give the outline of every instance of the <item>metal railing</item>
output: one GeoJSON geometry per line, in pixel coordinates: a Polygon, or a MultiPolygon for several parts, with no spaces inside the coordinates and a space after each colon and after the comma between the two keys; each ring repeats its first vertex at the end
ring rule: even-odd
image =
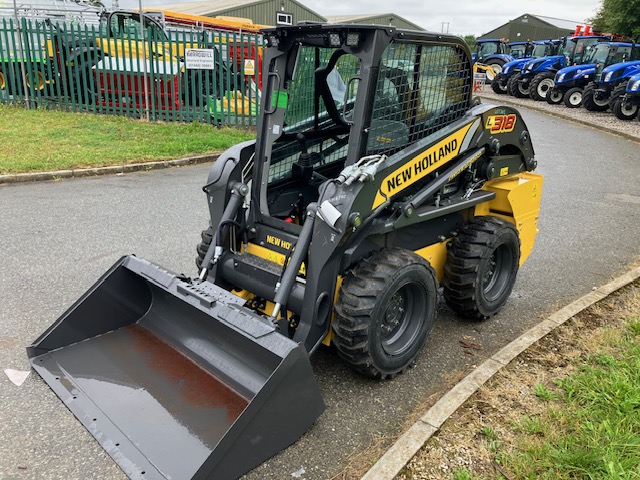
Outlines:
{"type": "Polygon", "coordinates": [[[171,29],[161,30],[151,23],[143,29],[124,23],[117,28],[101,23],[91,24],[41,19],[0,17],[0,103],[22,104],[29,108],[50,108],[107,114],[161,121],[203,122],[217,124],[250,126],[256,124],[260,93],[260,72],[263,43],[262,35],[208,30],[171,29]]]}

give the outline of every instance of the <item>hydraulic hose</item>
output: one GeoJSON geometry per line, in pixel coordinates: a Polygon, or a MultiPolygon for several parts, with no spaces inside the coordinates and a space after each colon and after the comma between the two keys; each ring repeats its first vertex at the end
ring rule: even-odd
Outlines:
{"type": "Polygon", "coordinates": [[[317,203],[310,203],[307,208],[307,216],[297,241],[295,249],[278,285],[276,285],[276,293],[274,299],[275,306],[272,315],[273,318],[277,318],[283,304],[285,304],[289,296],[302,263],[308,252],[308,249],[311,242],[316,215],[317,207],[317,203]]]}
{"type": "Polygon", "coordinates": [[[216,238],[213,239],[208,249],[202,262],[202,269],[199,276],[200,280],[204,282],[215,254],[215,260],[220,257],[222,248],[222,240],[224,233],[224,228],[233,222],[239,208],[242,204],[244,196],[248,193],[248,186],[238,182],[234,182],[229,184],[230,192],[230,197],[224,211],[218,227],[216,230],[216,238]]]}

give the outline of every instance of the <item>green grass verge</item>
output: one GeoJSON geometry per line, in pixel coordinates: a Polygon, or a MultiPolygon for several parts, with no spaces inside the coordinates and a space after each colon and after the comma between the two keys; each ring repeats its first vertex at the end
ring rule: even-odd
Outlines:
{"type": "Polygon", "coordinates": [[[512,450],[499,456],[500,462],[518,479],[555,479],[593,478],[640,479],[640,374],[640,314],[625,320],[625,328],[612,330],[607,334],[606,343],[598,353],[587,355],[580,364],[578,373],[557,382],[553,393],[541,387],[535,389],[540,399],[548,402],[548,407],[542,415],[534,417],[525,416],[512,427],[518,432],[517,442],[512,450]]]}
{"type": "Polygon", "coordinates": [[[216,128],[205,124],[154,123],[132,120],[121,117],[43,110],[29,110],[19,107],[0,105],[0,130],[2,137],[0,144],[0,174],[9,174],[107,166],[170,159],[202,154],[220,152],[235,144],[255,137],[254,131],[230,128],[216,128]]]}

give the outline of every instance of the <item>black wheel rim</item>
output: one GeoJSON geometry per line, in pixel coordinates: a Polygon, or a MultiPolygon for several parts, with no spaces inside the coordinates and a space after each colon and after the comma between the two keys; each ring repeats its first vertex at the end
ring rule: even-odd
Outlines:
{"type": "Polygon", "coordinates": [[[388,355],[400,355],[409,349],[413,344],[421,328],[424,318],[417,305],[426,305],[426,294],[421,287],[413,283],[408,283],[399,288],[389,301],[387,307],[383,313],[380,326],[382,347],[388,355]]]}
{"type": "Polygon", "coordinates": [[[509,284],[510,274],[512,267],[512,258],[509,249],[506,245],[500,245],[492,254],[488,261],[486,268],[482,277],[482,287],[485,298],[489,301],[494,301],[500,297],[504,290],[509,284]]]}

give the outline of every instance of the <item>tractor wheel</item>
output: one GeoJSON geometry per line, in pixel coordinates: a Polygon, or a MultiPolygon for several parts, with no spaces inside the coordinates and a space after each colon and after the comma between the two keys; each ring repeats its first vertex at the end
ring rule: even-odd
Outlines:
{"type": "Polygon", "coordinates": [[[635,105],[627,102],[623,102],[622,98],[618,98],[614,104],[612,110],[615,116],[620,120],[629,121],[634,119],[638,113],[639,109],[638,105],[635,105]]]}
{"type": "Polygon", "coordinates": [[[437,284],[434,271],[427,261],[406,249],[383,249],[360,261],[345,277],[336,303],[333,327],[335,333],[334,342],[339,354],[359,373],[376,378],[391,378],[410,367],[423,346],[434,323],[437,295],[437,284]]]}
{"type": "Polygon", "coordinates": [[[478,217],[465,225],[451,243],[444,271],[444,297],[449,306],[459,314],[465,317],[485,319],[499,312],[511,294],[519,268],[520,244],[518,233],[513,224],[497,217],[478,217]]]}
{"type": "Polygon", "coordinates": [[[492,90],[497,94],[503,94],[507,93],[507,82],[506,82],[503,74],[499,74],[498,73],[491,83],[492,90]]]}
{"type": "Polygon", "coordinates": [[[488,63],[487,66],[491,67],[487,72],[487,82],[491,82],[502,72],[502,68],[504,64],[504,62],[500,60],[491,60],[491,63],[488,63]]]}
{"type": "Polygon", "coordinates": [[[546,99],[547,94],[554,86],[554,74],[550,72],[544,72],[536,75],[532,80],[530,86],[530,97],[537,101],[541,101],[546,99]]]}
{"type": "Polygon", "coordinates": [[[525,88],[518,82],[521,77],[521,73],[517,73],[510,77],[507,84],[507,89],[509,94],[518,98],[529,98],[529,87],[525,88]]]}
{"type": "Polygon", "coordinates": [[[564,96],[563,99],[565,106],[569,108],[578,108],[582,105],[583,93],[583,89],[579,87],[574,87],[567,91],[564,96]]]}
{"type": "Polygon", "coordinates": [[[613,112],[614,105],[618,102],[618,101],[626,92],[626,82],[622,82],[617,85],[613,89],[609,98],[609,106],[613,112]]]}
{"type": "Polygon", "coordinates": [[[563,99],[563,92],[558,90],[555,88],[548,92],[546,99],[547,103],[551,104],[552,105],[556,105],[561,103],[563,99]]]}
{"type": "Polygon", "coordinates": [[[595,87],[593,83],[588,84],[583,91],[582,105],[589,111],[602,112],[606,111],[609,107],[608,98],[598,98],[595,93],[595,87]]]}
{"type": "Polygon", "coordinates": [[[202,268],[202,262],[211,243],[213,238],[214,231],[212,226],[201,232],[201,237],[202,241],[197,245],[196,249],[198,255],[195,260],[199,272],[202,268]]]}

